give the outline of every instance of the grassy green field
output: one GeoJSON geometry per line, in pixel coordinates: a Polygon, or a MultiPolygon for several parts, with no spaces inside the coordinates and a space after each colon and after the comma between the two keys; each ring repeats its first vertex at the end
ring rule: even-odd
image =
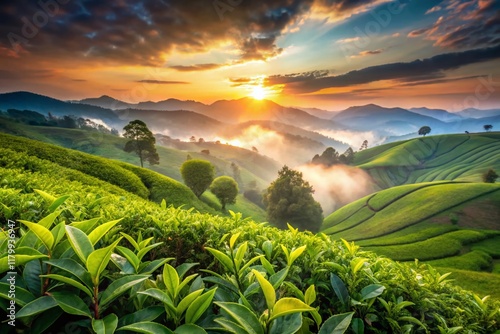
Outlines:
{"type": "Polygon", "coordinates": [[[491,133],[460,134],[433,136],[392,143],[359,152],[355,155],[355,164],[369,173],[380,188],[384,189],[403,184],[449,180],[473,182],[480,182],[482,174],[490,168],[500,171],[500,131],[491,133]]]}
{"type": "MultiPolygon", "coordinates": [[[[435,266],[461,270],[457,283],[464,281],[464,286],[472,286],[471,281],[475,276],[471,275],[467,281],[465,273],[469,271],[496,272],[496,262],[500,255],[500,184],[453,182],[430,182],[398,186],[375,193],[343,207],[324,219],[322,231],[335,239],[343,238],[349,241],[354,241],[363,248],[399,261],[411,261],[417,259],[435,266]]],[[[484,286],[478,286],[476,291],[488,294],[484,286]]]]}
{"type": "MultiPolygon", "coordinates": [[[[219,145],[207,143],[200,144],[196,143],[185,143],[186,151],[160,146],[156,146],[160,157],[160,165],[146,166],[146,168],[173,179],[178,182],[183,183],[180,173],[180,168],[189,153],[192,158],[208,160],[215,166],[217,176],[224,175],[232,176],[231,162],[234,162],[239,165],[242,183],[239,187],[244,187],[251,182],[255,182],[258,188],[262,189],[268,186],[269,182],[267,177],[276,171],[266,172],[262,171],[262,166],[273,166],[272,169],[278,170],[278,164],[253,152],[228,145],[219,145]],[[209,155],[200,152],[208,147],[210,151],[209,155]]],[[[138,156],[122,151],[127,139],[93,131],[52,127],[30,126],[6,120],[0,118],[0,131],[72,149],[138,166],[139,162],[138,156]]],[[[253,217],[261,222],[265,220],[265,211],[240,195],[237,200],[237,204],[227,207],[231,210],[240,212],[246,217],[253,217]]],[[[154,200],[161,200],[158,193],[162,193],[164,197],[171,198],[174,204],[192,206],[192,201],[156,187],[154,200]]],[[[207,202],[200,205],[194,205],[197,209],[213,212],[212,208],[219,208],[218,203],[214,204],[204,196],[202,200],[207,202]]],[[[130,166],[124,169],[131,169],[130,166]]]]}

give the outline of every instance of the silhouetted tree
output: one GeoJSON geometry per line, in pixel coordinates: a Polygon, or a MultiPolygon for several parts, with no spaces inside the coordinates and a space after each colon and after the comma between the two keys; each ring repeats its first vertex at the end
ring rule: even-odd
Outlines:
{"type": "Polygon", "coordinates": [[[196,137],[195,136],[191,136],[190,138],[190,142],[196,142],[196,137]]]}
{"type": "Polygon", "coordinates": [[[366,140],[364,140],[359,150],[360,151],[364,150],[368,148],[368,141],[366,140]]]}
{"type": "Polygon", "coordinates": [[[252,150],[253,152],[258,153],[259,152],[257,148],[254,146],[252,146],[252,150]]]}
{"type": "Polygon", "coordinates": [[[489,124],[483,126],[484,130],[489,132],[493,127],[493,125],[489,124]]]}
{"type": "Polygon", "coordinates": [[[189,187],[198,198],[201,196],[210,185],[214,179],[214,167],[209,161],[195,159],[191,159],[184,162],[180,169],[181,173],[183,179],[185,184],[189,187]]]}
{"type": "Polygon", "coordinates": [[[236,197],[239,191],[238,185],[234,179],[228,176],[220,176],[215,179],[210,186],[210,190],[217,198],[221,204],[223,212],[224,210],[225,212],[226,204],[232,204],[236,203],[236,197]]]}
{"type": "Polygon", "coordinates": [[[489,169],[488,171],[483,174],[482,178],[485,183],[495,183],[497,178],[500,176],[492,169],[489,169]]]}
{"type": "Polygon", "coordinates": [[[418,132],[419,135],[423,135],[424,136],[430,133],[431,132],[431,128],[428,126],[424,126],[420,128],[418,132]]]}
{"type": "Polygon", "coordinates": [[[304,181],[301,173],[284,166],[278,173],[278,177],[267,189],[264,195],[264,203],[267,208],[267,217],[270,222],[280,228],[286,228],[287,223],[302,230],[308,230],[314,232],[319,231],[323,218],[322,213],[322,209],[319,203],[315,201],[312,195],[314,191],[312,187],[308,182],[304,181]]]}
{"type": "Polygon", "coordinates": [[[155,164],[159,164],[159,156],[156,150],[155,145],[156,140],[152,133],[148,128],[144,122],[139,120],[135,120],[130,122],[124,128],[124,137],[130,139],[125,145],[124,150],[127,152],[134,152],[139,156],[140,160],[141,167],[143,167],[143,161],[148,161],[151,165],[155,164]]]}

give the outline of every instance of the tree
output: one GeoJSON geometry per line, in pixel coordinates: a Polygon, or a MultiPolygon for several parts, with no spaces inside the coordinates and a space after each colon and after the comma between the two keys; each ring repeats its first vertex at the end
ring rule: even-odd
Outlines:
{"type": "Polygon", "coordinates": [[[489,169],[488,171],[483,174],[482,178],[485,183],[495,183],[497,178],[500,176],[492,169],[489,169]]]}
{"type": "Polygon", "coordinates": [[[210,190],[218,199],[222,207],[222,211],[225,211],[226,204],[234,204],[236,201],[236,197],[239,191],[237,182],[232,178],[228,176],[220,176],[215,179],[210,186],[210,190]]]}
{"type": "Polygon", "coordinates": [[[154,136],[145,123],[139,120],[135,120],[130,122],[122,129],[125,131],[123,137],[131,139],[125,144],[124,151],[129,152],[134,152],[138,155],[140,159],[141,167],[143,167],[143,161],[148,161],[151,165],[155,164],[159,164],[159,156],[156,150],[155,145],[156,141],[154,136]]]}
{"type": "Polygon", "coordinates": [[[272,182],[265,192],[263,200],[267,208],[267,218],[271,223],[280,228],[286,228],[287,223],[302,230],[309,230],[313,232],[318,232],[323,220],[322,209],[319,203],[315,201],[312,195],[314,191],[311,185],[304,180],[301,173],[284,166],[278,173],[278,178],[272,182]]]}
{"type": "Polygon", "coordinates": [[[210,185],[214,179],[214,166],[208,161],[196,159],[192,159],[184,162],[181,167],[180,171],[185,184],[189,187],[198,198],[202,197],[201,196],[210,185]]]}
{"type": "Polygon", "coordinates": [[[366,140],[364,140],[359,150],[360,151],[364,150],[368,148],[368,141],[366,140]]]}
{"type": "Polygon", "coordinates": [[[483,126],[484,130],[489,132],[493,127],[493,125],[489,124],[483,126]]]}
{"type": "Polygon", "coordinates": [[[424,126],[420,128],[418,132],[419,135],[423,135],[425,138],[425,135],[429,134],[431,132],[431,128],[428,126],[424,126]]]}

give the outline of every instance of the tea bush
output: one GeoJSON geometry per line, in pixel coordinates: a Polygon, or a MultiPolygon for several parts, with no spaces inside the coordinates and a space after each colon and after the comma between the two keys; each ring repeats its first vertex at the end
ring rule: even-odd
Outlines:
{"type": "MultiPolygon", "coordinates": [[[[62,323],[87,332],[110,333],[117,331],[149,333],[321,333],[493,333],[500,328],[500,304],[454,286],[440,273],[428,265],[399,263],[359,249],[354,243],[333,240],[325,234],[302,233],[292,227],[282,230],[244,218],[233,211],[228,218],[175,207],[164,201],[157,204],[98,179],[22,153],[1,150],[0,210],[4,232],[0,234],[0,308],[3,319],[8,319],[5,312],[10,305],[8,271],[16,271],[16,331],[33,333],[58,332],[62,323]],[[9,240],[15,240],[16,268],[9,268],[9,240]],[[10,227],[7,218],[16,222],[10,227]]],[[[10,324],[2,322],[0,332],[8,332],[10,324]]]]}

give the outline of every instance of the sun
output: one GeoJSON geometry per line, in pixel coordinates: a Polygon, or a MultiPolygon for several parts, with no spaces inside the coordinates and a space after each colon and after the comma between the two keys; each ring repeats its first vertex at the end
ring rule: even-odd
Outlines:
{"type": "Polygon", "coordinates": [[[261,86],[255,86],[253,89],[252,93],[249,95],[254,99],[258,100],[262,100],[266,97],[267,93],[263,87],[261,86]]]}

